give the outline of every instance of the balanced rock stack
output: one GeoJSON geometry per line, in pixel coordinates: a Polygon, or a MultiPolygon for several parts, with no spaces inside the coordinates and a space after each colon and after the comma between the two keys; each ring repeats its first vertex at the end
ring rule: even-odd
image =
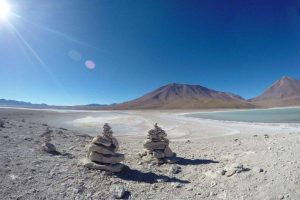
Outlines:
{"type": "Polygon", "coordinates": [[[156,122],[155,126],[154,124],[154,129],[152,129],[148,132],[147,139],[144,143],[144,149],[145,149],[144,153],[140,154],[140,155],[144,161],[149,162],[147,163],[157,162],[157,164],[169,163],[173,163],[177,161],[175,152],[174,154],[169,146],[169,141],[166,137],[167,135],[165,131],[159,127],[156,122]]]}
{"type": "Polygon", "coordinates": [[[119,145],[117,141],[113,136],[113,132],[110,126],[106,123],[103,127],[103,135],[94,137],[91,143],[87,146],[88,152],[87,156],[88,158],[83,161],[84,166],[88,168],[95,169],[104,170],[114,172],[119,172],[123,170],[124,165],[119,163],[124,160],[124,154],[116,153],[118,151],[119,145]]]}

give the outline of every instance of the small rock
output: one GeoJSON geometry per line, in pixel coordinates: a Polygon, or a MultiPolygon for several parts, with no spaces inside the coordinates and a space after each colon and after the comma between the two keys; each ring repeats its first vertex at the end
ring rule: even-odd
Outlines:
{"type": "Polygon", "coordinates": [[[138,165],[143,165],[143,163],[144,162],[140,161],[139,160],[138,165]]]}
{"type": "Polygon", "coordinates": [[[266,134],[265,133],[264,138],[269,138],[269,136],[270,135],[266,134]]]}
{"type": "Polygon", "coordinates": [[[209,194],[210,198],[212,196],[216,196],[218,194],[215,192],[210,192],[209,194]]]}
{"type": "Polygon", "coordinates": [[[211,182],[211,187],[213,187],[217,185],[218,184],[214,181],[211,182]]]}
{"type": "Polygon", "coordinates": [[[159,187],[155,184],[154,184],[153,185],[152,184],[150,188],[151,190],[155,190],[159,187]]]}
{"type": "Polygon", "coordinates": [[[227,177],[231,177],[233,175],[237,173],[239,173],[246,170],[243,165],[242,163],[236,163],[232,164],[230,167],[226,167],[224,170],[226,171],[226,175],[227,177]]]}
{"type": "Polygon", "coordinates": [[[70,149],[68,150],[73,150],[77,147],[74,146],[72,146],[68,148],[70,149]]]}
{"type": "Polygon", "coordinates": [[[226,172],[226,176],[229,177],[233,176],[236,172],[236,170],[232,169],[231,169],[226,172]]]}
{"type": "Polygon", "coordinates": [[[176,174],[180,173],[182,170],[180,166],[178,165],[175,165],[171,166],[171,167],[169,171],[169,173],[176,174]]]}
{"type": "Polygon", "coordinates": [[[289,194],[287,194],[279,196],[279,198],[280,200],[287,199],[289,198],[289,194]]]}
{"type": "Polygon", "coordinates": [[[165,154],[163,152],[159,151],[154,151],[153,153],[153,157],[158,158],[156,159],[160,159],[165,157],[165,154]]]}
{"type": "Polygon", "coordinates": [[[224,174],[225,176],[226,171],[224,169],[220,169],[216,171],[216,173],[223,176],[224,174]]]}
{"type": "Polygon", "coordinates": [[[158,162],[156,161],[152,161],[148,164],[148,168],[154,167],[154,166],[158,165],[158,162]]]}
{"type": "Polygon", "coordinates": [[[82,186],[77,187],[79,188],[73,188],[74,195],[75,194],[79,194],[83,193],[84,189],[84,187],[82,186]]]}
{"type": "Polygon", "coordinates": [[[125,195],[126,191],[124,187],[120,185],[116,185],[112,187],[111,191],[114,198],[118,199],[122,199],[125,195]]]}
{"type": "Polygon", "coordinates": [[[47,142],[42,145],[43,150],[51,154],[58,154],[58,150],[57,152],[56,147],[51,143],[47,142]]]}
{"type": "Polygon", "coordinates": [[[32,141],[33,139],[34,138],[26,137],[23,139],[27,141],[32,141]]]}
{"type": "Polygon", "coordinates": [[[5,128],[4,125],[5,125],[5,121],[4,120],[0,120],[0,126],[1,128],[5,128]]]}
{"type": "Polygon", "coordinates": [[[183,185],[180,183],[174,182],[176,183],[172,182],[174,183],[171,183],[171,186],[174,188],[181,188],[183,185]]]}
{"type": "Polygon", "coordinates": [[[168,177],[164,177],[166,178],[157,179],[157,181],[158,183],[167,182],[170,180],[168,177]]]}
{"type": "Polygon", "coordinates": [[[252,170],[257,173],[260,173],[265,171],[263,169],[258,167],[254,167],[252,170]]]}

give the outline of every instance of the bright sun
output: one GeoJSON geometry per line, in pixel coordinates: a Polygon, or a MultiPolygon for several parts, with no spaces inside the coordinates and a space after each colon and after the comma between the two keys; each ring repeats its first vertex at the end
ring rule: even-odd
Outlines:
{"type": "Polygon", "coordinates": [[[0,0],[0,20],[7,20],[10,13],[10,7],[8,3],[4,0],[0,0]]]}

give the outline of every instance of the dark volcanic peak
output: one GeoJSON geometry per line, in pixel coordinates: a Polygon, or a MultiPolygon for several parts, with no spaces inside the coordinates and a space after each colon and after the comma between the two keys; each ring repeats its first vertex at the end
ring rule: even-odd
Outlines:
{"type": "Polygon", "coordinates": [[[141,97],[131,101],[120,104],[115,105],[114,108],[121,109],[139,109],[144,108],[151,109],[149,108],[162,109],[190,108],[226,108],[231,107],[229,108],[251,107],[251,104],[247,102],[239,96],[234,94],[222,92],[214,90],[198,85],[180,84],[176,83],[172,83],[161,87],[141,97]]]}
{"type": "Polygon", "coordinates": [[[298,80],[294,78],[286,76],[284,76],[276,82],[261,95],[251,100],[254,102],[258,103],[262,105],[271,106],[291,106],[300,105],[300,80],[298,80]]]}
{"type": "Polygon", "coordinates": [[[261,95],[255,98],[254,100],[258,101],[259,100],[271,99],[272,98],[281,99],[295,97],[300,97],[300,81],[294,78],[286,76],[285,76],[281,78],[281,79],[277,81],[261,95]]]}
{"type": "Polygon", "coordinates": [[[240,96],[234,95],[230,93],[221,92],[214,90],[198,85],[180,84],[176,83],[172,83],[164,86],[144,96],[148,98],[148,97],[153,96],[158,99],[163,100],[187,99],[196,99],[194,100],[205,98],[223,97],[224,98],[232,97],[235,98],[241,98],[240,96]]]}

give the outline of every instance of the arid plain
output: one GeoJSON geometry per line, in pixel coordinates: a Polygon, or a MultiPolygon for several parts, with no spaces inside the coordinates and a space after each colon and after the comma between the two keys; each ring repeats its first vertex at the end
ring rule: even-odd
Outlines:
{"type": "Polygon", "coordinates": [[[0,131],[1,140],[0,151],[1,164],[0,169],[1,182],[0,191],[3,199],[114,199],[113,187],[122,187],[125,191],[123,198],[132,199],[300,199],[300,125],[294,124],[268,124],[218,121],[192,118],[183,115],[189,111],[78,111],[14,109],[0,108],[0,118],[5,122],[0,131]],[[102,126],[107,122],[111,125],[120,144],[120,152],[126,154],[124,163],[128,168],[120,173],[115,174],[83,168],[79,163],[82,158],[86,157],[86,151],[85,147],[95,135],[100,134],[102,126]],[[180,160],[175,164],[165,164],[158,166],[153,166],[143,163],[138,155],[143,149],[143,145],[147,132],[156,122],[166,131],[171,142],[170,146],[180,160]],[[53,155],[43,151],[41,146],[46,137],[51,138],[51,143],[55,145],[59,154],[53,155]],[[238,169],[232,173],[232,168],[238,169]]]}

